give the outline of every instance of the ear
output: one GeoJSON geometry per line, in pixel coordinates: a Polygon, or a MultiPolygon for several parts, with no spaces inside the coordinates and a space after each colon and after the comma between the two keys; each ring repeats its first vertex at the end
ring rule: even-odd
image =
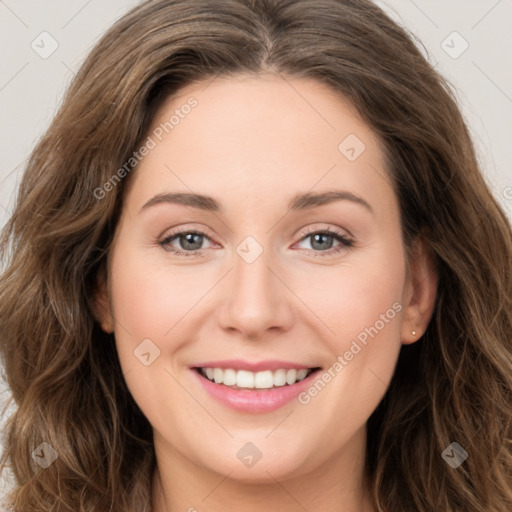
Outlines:
{"type": "Polygon", "coordinates": [[[407,270],[405,285],[404,284],[402,326],[401,339],[403,344],[411,344],[421,338],[425,331],[432,316],[435,304],[438,281],[438,276],[433,252],[423,238],[419,236],[412,243],[410,263],[407,270]]]}
{"type": "Polygon", "coordinates": [[[94,315],[103,330],[107,333],[114,333],[114,322],[109,297],[106,274],[104,267],[102,265],[99,271],[98,271],[94,293],[93,301],[94,315]]]}

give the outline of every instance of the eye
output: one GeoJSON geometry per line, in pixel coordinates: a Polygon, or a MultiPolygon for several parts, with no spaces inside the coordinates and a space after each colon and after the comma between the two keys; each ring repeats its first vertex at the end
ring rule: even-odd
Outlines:
{"type": "Polygon", "coordinates": [[[310,246],[309,255],[316,256],[328,256],[336,254],[353,246],[354,245],[354,241],[346,235],[330,228],[318,229],[311,232],[308,231],[306,235],[302,238],[300,242],[310,239],[310,246]],[[339,244],[333,248],[333,241],[339,242],[339,244]]]}
{"type": "MultiPolygon", "coordinates": [[[[344,234],[330,228],[326,228],[301,233],[302,238],[298,243],[311,239],[311,249],[308,249],[309,255],[316,256],[327,256],[336,254],[353,246],[355,242],[344,234]],[[337,241],[338,245],[333,247],[333,241],[337,241]]],[[[203,232],[195,230],[183,230],[175,231],[169,234],[162,240],[157,243],[165,250],[180,256],[201,256],[204,250],[203,243],[206,240],[212,242],[211,238],[203,232]]]]}
{"type": "Polygon", "coordinates": [[[204,248],[202,247],[204,239],[211,241],[211,239],[204,233],[194,230],[182,230],[170,234],[158,243],[166,250],[178,255],[191,256],[196,256],[201,254],[204,248]],[[181,249],[172,244],[176,241],[178,245],[181,249]]]}

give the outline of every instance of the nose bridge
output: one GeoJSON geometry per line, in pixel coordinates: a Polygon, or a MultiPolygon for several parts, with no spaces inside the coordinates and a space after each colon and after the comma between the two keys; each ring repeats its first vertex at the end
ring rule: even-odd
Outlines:
{"type": "Polygon", "coordinates": [[[275,286],[270,268],[273,259],[268,241],[268,237],[260,243],[254,236],[247,236],[235,249],[236,254],[234,258],[233,297],[237,297],[237,299],[251,302],[262,301],[269,302],[275,294],[270,292],[275,286]]]}
{"type": "Polygon", "coordinates": [[[233,257],[233,272],[230,282],[229,297],[225,305],[223,317],[224,327],[232,327],[249,335],[254,335],[271,327],[283,326],[290,318],[288,307],[282,283],[276,277],[271,269],[274,260],[271,249],[264,245],[268,243],[268,236],[262,244],[254,236],[247,236],[236,248],[233,257]]]}

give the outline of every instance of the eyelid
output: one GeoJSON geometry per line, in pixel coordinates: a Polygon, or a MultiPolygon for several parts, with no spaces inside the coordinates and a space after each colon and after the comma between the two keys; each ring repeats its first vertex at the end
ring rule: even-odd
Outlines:
{"type": "Polygon", "coordinates": [[[166,229],[163,234],[158,237],[157,236],[157,240],[164,240],[179,234],[186,233],[195,233],[203,235],[212,241],[216,237],[211,230],[204,226],[198,228],[191,225],[184,225],[166,229]]]}
{"type": "Polygon", "coordinates": [[[347,229],[337,228],[333,228],[329,226],[325,227],[325,226],[309,226],[303,230],[299,232],[298,236],[300,236],[302,241],[305,236],[320,232],[325,233],[330,233],[334,235],[342,235],[341,231],[345,231],[347,233],[348,237],[353,238],[353,236],[347,229]]]}
{"type": "MultiPolygon", "coordinates": [[[[179,226],[175,228],[170,228],[164,231],[164,233],[158,237],[158,240],[164,240],[178,234],[195,232],[202,235],[206,235],[212,242],[215,236],[206,226],[198,228],[196,228],[190,225],[185,225],[183,226],[179,226]]],[[[301,238],[297,241],[302,241],[302,239],[308,235],[320,232],[325,233],[330,233],[336,235],[342,235],[339,230],[345,231],[350,238],[354,238],[353,237],[349,230],[340,228],[333,228],[329,226],[309,226],[299,231],[297,236],[301,238]]]]}

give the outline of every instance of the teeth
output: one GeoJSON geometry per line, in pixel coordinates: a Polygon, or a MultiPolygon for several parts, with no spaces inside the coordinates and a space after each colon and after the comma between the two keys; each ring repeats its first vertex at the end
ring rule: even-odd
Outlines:
{"type": "MultiPolygon", "coordinates": [[[[246,371],[241,370],[237,372],[236,379],[236,383],[238,387],[250,388],[254,388],[254,383],[255,377],[254,373],[247,371],[246,371]]],[[[224,371],[222,370],[218,370],[222,372],[224,371]]]]}
{"type": "Polygon", "coordinates": [[[306,369],[301,369],[297,371],[297,378],[299,381],[304,379],[307,375],[308,374],[308,370],[306,369]]]}
{"type": "Polygon", "coordinates": [[[228,386],[232,386],[237,384],[237,373],[235,370],[231,369],[225,369],[224,371],[223,380],[223,384],[227,385],[228,386]]]}
{"type": "Polygon", "coordinates": [[[254,374],[254,387],[260,389],[265,389],[273,387],[274,383],[273,379],[273,375],[271,371],[261,371],[263,372],[258,372],[254,374]]]}
{"type": "Polygon", "coordinates": [[[273,387],[280,387],[286,385],[291,385],[304,379],[314,370],[310,369],[280,369],[273,371],[268,370],[256,372],[241,370],[214,368],[201,368],[200,371],[207,379],[216,383],[240,388],[259,389],[269,389],[273,387]]]}
{"type": "Polygon", "coordinates": [[[296,381],[297,377],[297,370],[293,369],[291,369],[287,371],[286,376],[286,381],[288,385],[289,385],[293,384],[296,381]]]}
{"type": "Polygon", "coordinates": [[[223,381],[223,370],[219,368],[216,368],[214,369],[213,378],[216,384],[217,383],[222,383],[223,381]]]}
{"type": "Polygon", "coordinates": [[[284,386],[286,383],[286,375],[287,371],[283,369],[278,369],[280,370],[275,371],[273,375],[273,378],[274,386],[284,386]]]}

